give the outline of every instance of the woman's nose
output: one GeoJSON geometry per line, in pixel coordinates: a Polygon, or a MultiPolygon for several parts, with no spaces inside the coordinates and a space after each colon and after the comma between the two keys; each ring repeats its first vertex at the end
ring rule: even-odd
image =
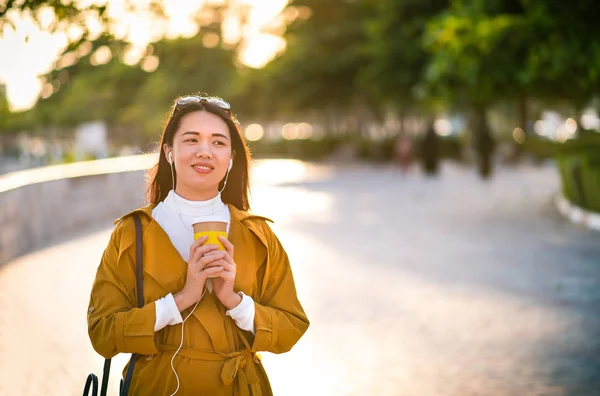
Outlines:
{"type": "Polygon", "coordinates": [[[199,146],[197,152],[196,151],[196,156],[202,158],[210,158],[212,157],[212,153],[209,147],[210,146],[206,146],[203,145],[199,146]]]}

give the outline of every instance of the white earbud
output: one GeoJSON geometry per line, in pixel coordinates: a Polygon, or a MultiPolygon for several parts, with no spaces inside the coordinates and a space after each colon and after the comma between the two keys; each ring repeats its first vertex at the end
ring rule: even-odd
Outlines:
{"type": "Polygon", "coordinates": [[[169,152],[168,155],[168,160],[169,164],[172,164],[172,152],[169,152]]]}
{"type": "Polygon", "coordinates": [[[233,164],[233,159],[230,159],[229,164],[228,170],[229,172],[232,168],[233,164]]]}

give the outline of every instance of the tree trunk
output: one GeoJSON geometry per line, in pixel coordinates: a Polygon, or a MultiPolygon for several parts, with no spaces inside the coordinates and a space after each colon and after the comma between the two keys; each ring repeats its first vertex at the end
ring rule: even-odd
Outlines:
{"type": "Polygon", "coordinates": [[[579,105],[575,108],[575,113],[574,118],[577,124],[577,129],[574,136],[576,138],[578,138],[584,135],[584,131],[580,123],[581,122],[581,118],[583,114],[583,107],[585,106],[579,105]]]}
{"type": "Polygon", "coordinates": [[[485,105],[473,105],[471,119],[471,135],[473,148],[478,172],[481,177],[485,179],[490,178],[492,171],[492,157],[494,149],[494,143],[489,126],[486,113],[487,109],[485,105]]]}

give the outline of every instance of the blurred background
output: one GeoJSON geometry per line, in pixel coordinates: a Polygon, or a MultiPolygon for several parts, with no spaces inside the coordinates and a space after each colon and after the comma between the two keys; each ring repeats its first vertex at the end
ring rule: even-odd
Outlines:
{"type": "MultiPolygon", "coordinates": [[[[100,371],[102,362],[88,344],[84,318],[91,282],[116,217],[143,204],[144,170],[155,163],[157,146],[170,105],[177,96],[201,91],[230,101],[255,159],[252,171],[252,211],[275,219],[274,227],[292,258],[299,294],[313,325],[290,354],[264,357],[277,395],[600,395],[600,23],[600,3],[590,0],[567,2],[539,0],[235,0],[0,0],[0,263],[0,356],[0,395],[79,394],[88,371],[100,371]],[[50,302],[51,312],[39,312],[39,294],[50,302]]],[[[119,356],[113,377],[113,386],[125,360],[119,356]]]]}

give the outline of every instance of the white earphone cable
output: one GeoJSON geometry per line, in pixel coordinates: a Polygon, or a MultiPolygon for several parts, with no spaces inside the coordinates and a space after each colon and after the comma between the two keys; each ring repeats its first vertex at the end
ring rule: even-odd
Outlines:
{"type": "Polygon", "coordinates": [[[182,334],[180,344],[178,348],[174,354],[173,355],[170,363],[171,365],[172,370],[174,373],[176,377],[177,382],[177,386],[176,390],[169,396],[174,396],[178,391],[180,387],[180,381],[177,373],[174,367],[174,360],[176,356],[181,349],[183,345],[184,337],[184,325],[186,321],[192,314],[195,310],[204,295],[206,291],[206,289],[205,288],[199,300],[197,301],[192,310],[186,317],[183,321],[182,324],[182,334]]]}

